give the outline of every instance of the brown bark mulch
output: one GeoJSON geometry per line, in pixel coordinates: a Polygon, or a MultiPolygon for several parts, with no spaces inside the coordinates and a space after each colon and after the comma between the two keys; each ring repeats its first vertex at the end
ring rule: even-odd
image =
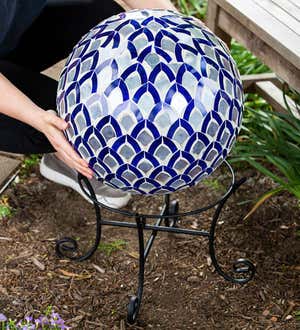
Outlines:
{"type": "MultiPolygon", "coordinates": [[[[208,242],[206,238],[164,233],[158,234],[145,266],[145,285],[142,305],[137,323],[133,326],[126,324],[126,313],[129,296],[135,294],[137,286],[138,262],[137,233],[134,229],[103,227],[101,248],[87,261],[81,263],[58,259],[55,254],[55,239],[65,236],[74,236],[82,248],[91,246],[95,233],[95,218],[92,205],[85,201],[74,191],[43,179],[36,169],[22,182],[10,187],[5,193],[15,211],[13,217],[0,221],[0,312],[14,319],[21,319],[26,313],[37,315],[50,305],[60,314],[73,329],[196,329],[271,329],[290,330],[297,329],[296,311],[300,311],[300,259],[299,226],[300,208],[295,199],[285,192],[268,201],[246,221],[241,220],[251,206],[251,201],[272,187],[272,183],[251,170],[239,169],[241,173],[249,178],[225,207],[217,228],[217,255],[222,266],[229,271],[232,261],[240,257],[247,257],[256,263],[257,273],[252,281],[242,286],[227,282],[215,272],[208,254],[208,242]]],[[[211,201],[224,190],[223,183],[217,183],[216,176],[212,180],[175,194],[180,203],[180,211],[186,211],[211,201]]],[[[161,197],[143,197],[135,196],[126,209],[140,211],[146,207],[148,213],[158,213],[161,205],[161,197]]],[[[200,217],[191,217],[181,221],[180,225],[188,228],[209,229],[211,210],[200,217]]],[[[114,219],[112,215],[104,210],[103,217],[114,219]]]]}

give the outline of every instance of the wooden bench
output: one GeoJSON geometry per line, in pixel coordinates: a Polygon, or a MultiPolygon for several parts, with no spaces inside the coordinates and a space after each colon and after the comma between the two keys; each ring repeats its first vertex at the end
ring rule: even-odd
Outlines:
{"type": "MultiPolygon", "coordinates": [[[[281,112],[285,110],[281,87],[283,81],[300,93],[300,0],[208,0],[208,11],[206,23],[208,27],[229,45],[232,37],[247,48],[274,72],[274,74],[252,75],[242,77],[244,84],[245,92],[256,92],[262,96],[277,110],[281,112]]],[[[291,99],[287,98],[294,115],[300,118],[299,114],[291,99]]]]}

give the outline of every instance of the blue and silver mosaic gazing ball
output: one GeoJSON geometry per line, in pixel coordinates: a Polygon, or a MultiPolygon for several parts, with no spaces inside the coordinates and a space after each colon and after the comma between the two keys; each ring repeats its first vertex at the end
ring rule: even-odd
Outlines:
{"type": "Polygon", "coordinates": [[[86,34],[73,49],[61,74],[58,90],[57,103],[59,115],[71,124],[66,132],[67,138],[82,157],[88,161],[97,178],[112,187],[135,193],[146,194],[167,193],[194,185],[212,173],[222,162],[229,152],[238,134],[242,119],[243,101],[242,86],[237,68],[224,43],[197,20],[172,11],[160,10],[135,10],[114,16],[102,22],[86,34]]]}

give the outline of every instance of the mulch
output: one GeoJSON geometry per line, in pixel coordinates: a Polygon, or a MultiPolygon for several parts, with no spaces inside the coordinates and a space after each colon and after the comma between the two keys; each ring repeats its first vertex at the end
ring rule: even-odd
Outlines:
{"type": "MultiPolygon", "coordinates": [[[[5,193],[15,211],[12,218],[0,220],[0,312],[14,319],[19,319],[28,314],[38,315],[50,304],[73,329],[181,329],[226,329],[271,329],[290,330],[297,329],[296,311],[300,311],[300,258],[299,227],[300,209],[297,200],[287,193],[283,193],[270,199],[247,220],[242,219],[256,198],[274,186],[271,181],[248,169],[238,169],[239,177],[245,176],[249,179],[228,202],[219,221],[216,237],[217,245],[216,251],[220,264],[229,271],[234,260],[245,256],[255,263],[257,272],[253,280],[242,286],[225,281],[214,271],[208,252],[208,242],[206,238],[176,234],[158,233],[145,267],[145,285],[142,305],[137,323],[131,326],[126,323],[126,312],[130,295],[137,293],[138,257],[137,233],[134,229],[102,227],[102,246],[112,246],[120,239],[124,244],[111,253],[99,248],[90,259],[81,263],[59,258],[55,255],[55,241],[64,236],[74,236],[83,250],[91,246],[95,235],[95,217],[93,207],[78,194],[70,189],[45,180],[40,176],[37,167],[21,182],[11,186],[5,193]]],[[[181,211],[187,211],[212,201],[223,192],[226,181],[224,173],[220,170],[211,180],[192,188],[176,193],[171,197],[179,200],[181,211]]],[[[158,213],[161,206],[161,196],[147,197],[134,196],[127,207],[128,210],[139,212],[146,209],[148,213],[158,213]]],[[[213,211],[207,211],[200,217],[191,217],[181,220],[180,225],[187,228],[208,229],[213,211]]],[[[103,218],[115,219],[109,212],[104,211],[103,218]]]]}

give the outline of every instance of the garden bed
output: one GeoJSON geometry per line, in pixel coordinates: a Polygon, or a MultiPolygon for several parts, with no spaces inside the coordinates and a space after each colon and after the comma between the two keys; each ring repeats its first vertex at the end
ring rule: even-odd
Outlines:
{"type": "MultiPolygon", "coordinates": [[[[9,188],[5,193],[9,204],[14,210],[13,215],[0,221],[0,312],[13,319],[19,319],[27,315],[37,315],[51,305],[73,329],[206,329],[281,329],[291,330],[297,328],[296,312],[300,310],[300,291],[299,286],[300,258],[299,230],[296,223],[300,216],[300,211],[297,200],[287,193],[280,194],[269,200],[246,221],[242,220],[256,198],[274,186],[270,180],[249,169],[240,169],[238,174],[249,178],[229,202],[219,222],[217,234],[217,255],[222,265],[227,269],[236,258],[247,257],[256,263],[257,273],[253,280],[244,286],[235,285],[227,282],[217,275],[208,256],[208,243],[206,238],[159,233],[147,261],[146,267],[144,296],[138,322],[133,326],[126,325],[126,312],[129,295],[136,293],[138,264],[137,234],[135,230],[103,227],[101,246],[91,259],[82,263],[60,260],[55,256],[55,240],[66,235],[76,237],[80,246],[88,246],[94,238],[95,220],[93,207],[74,191],[43,179],[35,166],[25,179],[9,188]]],[[[173,195],[179,199],[182,212],[211,201],[224,191],[223,183],[215,179],[224,176],[219,170],[213,179],[173,195]]],[[[161,204],[161,197],[144,197],[134,196],[127,209],[140,211],[146,207],[148,212],[157,213],[161,204]]],[[[201,220],[192,217],[180,222],[183,227],[208,229],[211,213],[206,213],[201,220]]],[[[107,212],[103,212],[106,218],[113,218],[107,212]]]]}

